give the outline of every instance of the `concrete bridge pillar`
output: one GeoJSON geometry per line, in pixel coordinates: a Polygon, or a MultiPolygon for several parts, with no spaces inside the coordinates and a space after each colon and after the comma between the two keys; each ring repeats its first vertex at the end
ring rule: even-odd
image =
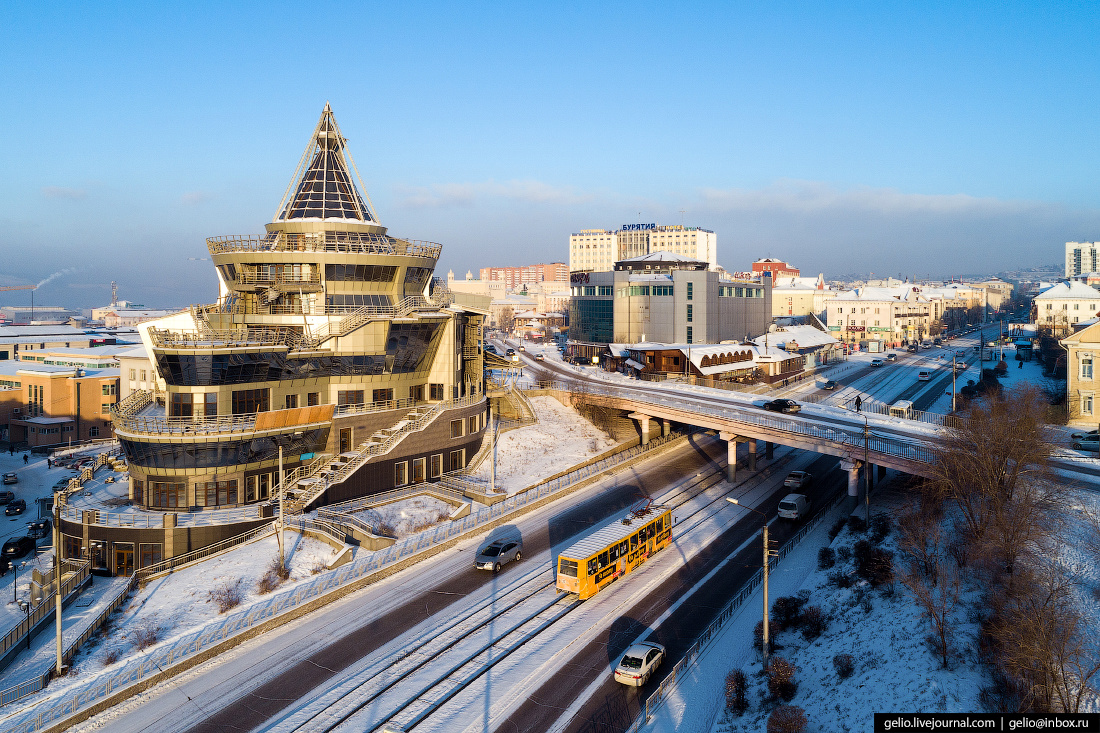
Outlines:
{"type": "Polygon", "coordinates": [[[662,437],[668,437],[671,431],[671,420],[662,420],[661,423],[662,433],[662,437]]]}
{"type": "Polygon", "coordinates": [[[859,470],[861,465],[859,461],[841,460],[838,466],[843,470],[847,471],[848,475],[848,479],[847,483],[848,493],[849,497],[858,497],[859,493],[858,488],[859,470]]]}
{"type": "Polygon", "coordinates": [[[757,439],[748,439],[749,457],[749,471],[755,471],[757,467],[756,461],[757,459],[757,439]]]}
{"type": "Polygon", "coordinates": [[[650,416],[635,412],[628,415],[630,418],[634,419],[638,422],[641,435],[641,445],[645,445],[648,444],[649,438],[649,425],[651,418],[650,416]]]}
{"type": "Polygon", "coordinates": [[[774,443],[770,441],[765,441],[765,455],[766,459],[770,460],[773,458],[774,450],[774,443]]]}
{"type": "Polygon", "coordinates": [[[727,442],[727,479],[730,483],[734,483],[736,479],[737,461],[737,447],[740,437],[733,433],[727,432],[719,432],[719,437],[727,442]]]}

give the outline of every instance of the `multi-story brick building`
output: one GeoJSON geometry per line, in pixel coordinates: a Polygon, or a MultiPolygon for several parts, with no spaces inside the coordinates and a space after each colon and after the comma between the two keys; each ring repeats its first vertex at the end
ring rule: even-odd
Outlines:
{"type": "Polygon", "coordinates": [[[485,281],[497,281],[504,282],[507,290],[511,291],[520,289],[522,285],[527,284],[531,285],[543,282],[560,282],[567,283],[569,270],[566,263],[554,263],[512,267],[489,267],[480,269],[480,280],[485,281]]]}

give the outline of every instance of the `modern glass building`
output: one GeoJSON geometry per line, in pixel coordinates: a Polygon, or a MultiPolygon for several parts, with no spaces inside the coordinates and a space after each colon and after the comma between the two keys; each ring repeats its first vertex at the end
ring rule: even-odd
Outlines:
{"type": "MultiPolygon", "coordinates": [[[[442,247],[436,244],[391,236],[380,222],[364,190],[331,110],[327,104],[275,215],[262,235],[213,237],[206,241],[219,281],[219,300],[140,326],[144,344],[165,392],[138,390],[119,403],[111,415],[131,472],[130,501],[144,511],[178,515],[229,509],[254,521],[268,515],[282,487],[293,509],[302,510],[439,478],[444,473],[463,468],[480,447],[486,420],[481,343],[483,311],[457,305],[433,272],[442,247]],[[283,488],[279,481],[280,448],[288,477],[283,488]]],[[[201,538],[176,536],[168,547],[138,553],[139,558],[165,558],[244,530],[230,526],[201,538]]],[[[123,529],[82,529],[85,542],[127,543],[123,529]]],[[[125,571],[110,551],[106,563],[125,571]]]]}

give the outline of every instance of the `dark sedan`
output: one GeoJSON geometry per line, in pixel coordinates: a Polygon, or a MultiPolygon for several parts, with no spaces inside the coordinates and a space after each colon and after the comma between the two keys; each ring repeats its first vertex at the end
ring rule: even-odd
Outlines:
{"type": "Polygon", "coordinates": [[[15,516],[23,513],[26,509],[26,501],[21,499],[16,499],[8,504],[5,508],[5,516],[15,516]]]}
{"type": "Polygon", "coordinates": [[[764,409],[771,411],[787,413],[796,413],[800,411],[801,407],[798,403],[792,400],[780,398],[767,402],[763,405],[764,409]]]}

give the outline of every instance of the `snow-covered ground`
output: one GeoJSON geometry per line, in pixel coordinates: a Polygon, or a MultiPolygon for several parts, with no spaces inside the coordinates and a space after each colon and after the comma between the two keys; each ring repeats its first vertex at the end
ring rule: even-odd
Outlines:
{"type": "MultiPolygon", "coordinates": [[[[538,419],[536,424],[501,433],[496,443],[496,489],[511,494],[524,490],[544,478],[581,463],[614,447],[615,443],[607,435],[582,418],[573,408],[565,406],[552,397],[541,396],[530,398],[538,419]]],[[[491,462],[488,458],[472,475],[486,483],[490,478],[491,462]]]]}
{"type": "MultiPolygon", "coordinates": [[[[837,588],[828,577],[838,569],[850,570],[850,563],[818,571],[817,554],[821,547],[850,548],[858,538],[845,529],[830,543],[828,536],[831,518],[817,527],[771,574],[770,599],[808,593],[807,605],[821,607],[828,619],[827,629],[817,640],[805,641],[799,632],[787,631],[776,635],[777,654],[797,667],[798,692],[789,704],[803,708],[809,723],[807,731],[870,731],[874,712],[980,712],[979,691],[990,682],[967,650],[977,629],[967,609],[980,600],[979,588],[964,588],[955,618],[954,635],[963,651],[945,671],[924,640],[932,630],[902,584],[896,583],[892,594],[857,582],[850,588],[837,588]],[[837,654],[850,654],[856,664],[852,676],[840,679],[832,661],[837,654]]],[[[691,670],[687,672],[652,721],[641,728],[648,733],[722,733],[763,730],[771,707],[761,705],[761,693],[765,690],[758,653],[752,645],[754,627],[761,617],[762,599],[759,591],[722,630],[691,670]],[[726,675],[738,668],[747,673],[750,710],[739,718],[724,711],[726,675]]],[[[1100,494],[1077,492],[1062,550],[1062,561],[1076,573],[1081,609],[1093,622],[1100,617],[1100,572],[1090,517],[1100,513],[1100,494]]],[[[893,513],[901,506],[901,496],[889,493],[876,499],[875,512],[893,513]]],[[[1086,702],[1085,711],[1100,712],[1100,699],[1086,702]]],[[[896,552],[893,531],[881,545],[896,552]]]]}

